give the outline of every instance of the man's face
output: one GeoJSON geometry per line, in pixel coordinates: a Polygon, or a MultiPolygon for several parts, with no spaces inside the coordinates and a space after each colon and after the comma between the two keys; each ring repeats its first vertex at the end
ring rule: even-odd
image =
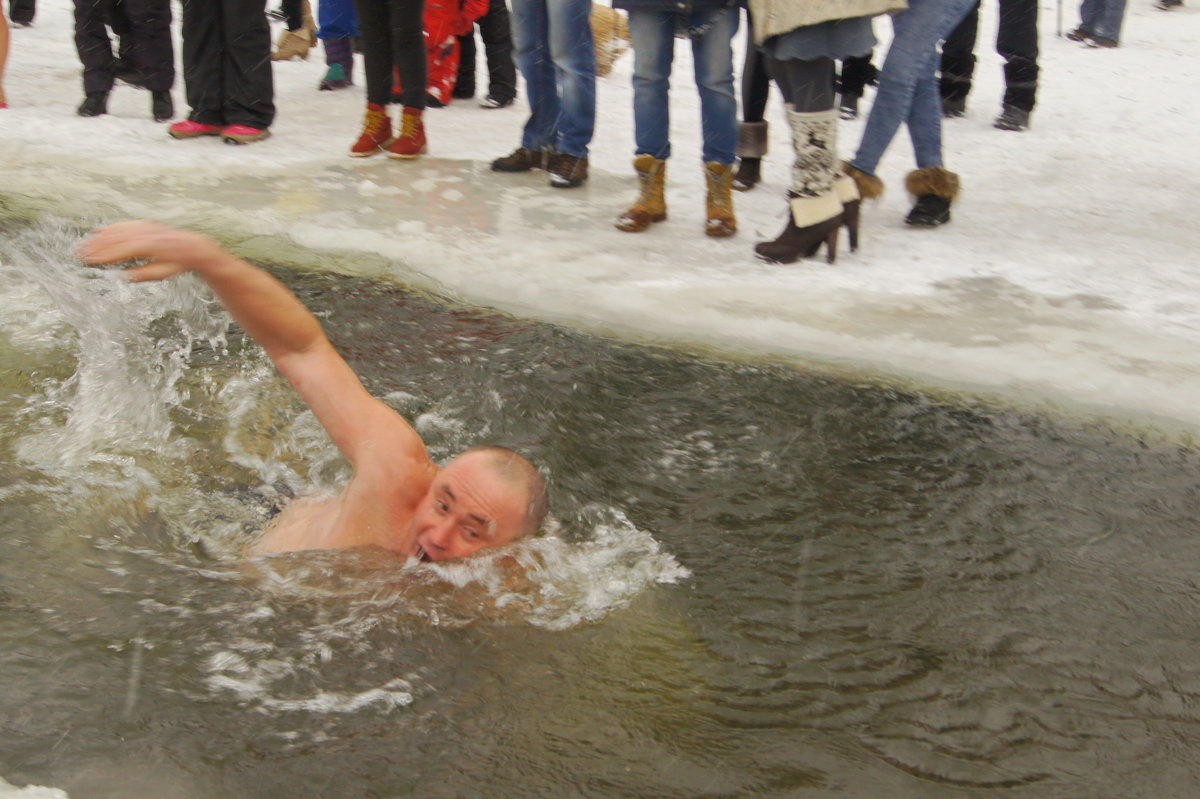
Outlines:
{"type": "Polygon", "coordinates": [[[510,542],[518,535],[523,521],[527,499],[525,492],[497,473],[488,463],[486,453],[469,453],[454,460],[437,474],[425,496],[419,504],[413,521],[415,536],[414,550],[408,554],[423,560],[439,561],[465,557],[485,548],[499,546],[510,542]]]}

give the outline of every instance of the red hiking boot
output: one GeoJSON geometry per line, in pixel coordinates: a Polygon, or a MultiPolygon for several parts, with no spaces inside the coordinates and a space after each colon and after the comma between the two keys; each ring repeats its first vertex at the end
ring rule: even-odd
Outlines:
{"type": "Polygon", "coordinates": [[[364,122],[363,130],[359,138],[350,149],[349,154],[353,157],[368,157],[387,150],[393,141],[391,122],[384,106],[368,102],[364,122]]]}
{"type": "Polygon", "coordinates": [[[427,151],[427,146],[422,117],[422,109],[404,107],[401,119],[401,129],[399,135],[387,149],[389,158],[404,159],[414,159],[427,151]]]}

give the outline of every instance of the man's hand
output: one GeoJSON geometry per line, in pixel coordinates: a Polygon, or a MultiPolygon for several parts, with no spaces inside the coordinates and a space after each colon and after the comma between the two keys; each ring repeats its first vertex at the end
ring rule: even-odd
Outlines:
{"type": "Polygon", "coordinates": [[[166,279],[183,272],[200,271],[232,257],[210,238],[193,232],[170,227],[148,220],[135,220],[114,224],[97,230],[80,245],[79,254],[87,264],[108,264],[137,259],[148,263],[126,269],[124,276],[132,282],[154,281],[166,279]]]}

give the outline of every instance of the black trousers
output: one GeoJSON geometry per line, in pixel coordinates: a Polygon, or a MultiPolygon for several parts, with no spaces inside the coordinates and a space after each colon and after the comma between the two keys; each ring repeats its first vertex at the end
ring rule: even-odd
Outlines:
{"type": "MultiPolygon", "coordinates": [[[[1037,61],[1039,53],[1037,20],[1038,10],[1037,0],[999,0],[999,21],[997,35],[996,50],[1005,60],[1004,73],[1006,89],[1002,103],[1031,112],[1035,105],[1039,69],[1037,61]]],[[[974,52],[978,31],[979,3],[973,8],[942,45],[940,91],[942,98],[965,101],[970,91],[976,59],[974,52]]]]}
{"type": "Polygon", "coordinates": [[[427,62],[423,28],[424,0],[354,0],[358,17],[367,89],[367,102],[382,105],[392,102],[393,71],[398,73],[402,89],[400,100],[405,107],[424,109],[427,84],[427,62]]]}
{"type": "MultiPolygon", "coordinates": [[[[487,13],[476,22],[484,47],[489,77],[488,95],[500,101],[509,101],[516,97],[516,69],[512,53],[513,49],[510,16],[505,0],[490,0],[487,13]]],[[[475,93],[476,49],[474,31],[459,38],[460,50],[460,61],[455,93],[470,97],[475,93]]]]}
{"type": "Polygon", "coordinates": [[[303,27],[303,0],[282,0],[280,5],[285,17],[285,25],[289,31],[293,31],[298,30],[303,27]]]}
{"type": "Polygon", "coordinates": [[[31,24],[34,18],[36,9],[35,0],[11,0],[9,11],[9,17],[13,23],[22,24],[26,25],[31,24]]]}
{"type": "Polygon", "coordinates": [[[113,52],[108,26],[120,37],[120,56],[130,60],[132,65],[141,75],[147,88],[153,91],[171,90],[175,80],[174,53],[170,28],[172,18],[169,0],[75,0],[75,42],[83,70],[84,93],[107,92],[113,88],[118,61],[113,52]]]}
{"type": "Polygon", "coordinates": [[[208,125],[244,125],[256,128],[268,128],[273,121],[275,113],[270,55],[271,47],[269,24],[265,14],[265,0],[182,0],[182,58],[187,102],[191,109],[189,120],[208,125]]]}

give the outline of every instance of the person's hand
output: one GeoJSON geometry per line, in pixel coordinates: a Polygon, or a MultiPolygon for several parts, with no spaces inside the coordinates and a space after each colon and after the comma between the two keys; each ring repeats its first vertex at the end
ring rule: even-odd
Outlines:
{"type": "Polygon", "coordinates": [[[134,220],[114,224],[94,231],[79,247],[79,253],[84,262],[93,265],[108,264],[131,260],[139,260],[145,263],[128,268],[123,275],[132,282],[163,280],[183,272],[199,270],[217,263],[230,256],[208,237],[148,220],[134,220]]]}

